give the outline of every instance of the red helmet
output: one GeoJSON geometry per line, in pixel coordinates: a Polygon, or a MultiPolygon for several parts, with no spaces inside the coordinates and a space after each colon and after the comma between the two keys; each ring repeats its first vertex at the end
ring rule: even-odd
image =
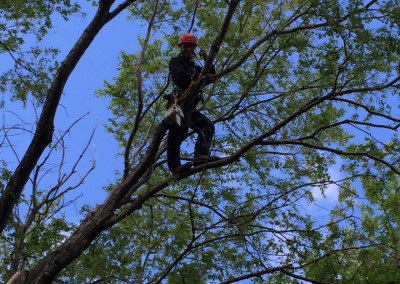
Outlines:
{"type": "Polygon", "coordinates": [[[191,33],[185,33],[181,35],[178,41],[178,45],[179,45],[183,43],[191,43],[196,45],[197,47],[198,42],[196,37],[191,33]]]}

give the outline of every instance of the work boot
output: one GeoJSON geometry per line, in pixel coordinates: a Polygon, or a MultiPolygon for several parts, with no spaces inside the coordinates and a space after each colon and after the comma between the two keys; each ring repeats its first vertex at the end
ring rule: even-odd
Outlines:
{"type": "Polygon", "coordinates": [[[182,165],[180,165],[170,172],[172,172],[172,175],[177,175],[175,174],[183,173],[189,171],[192,165],[190,162],[188,162],[182,165]]]}
{"type": "Polygon", "coordinates": [[[195,166],[203,164],[210,162],[216,161],[220,159],[218,156],[209,156],[205,154],[195,155],[193,165],[195,166]]]}

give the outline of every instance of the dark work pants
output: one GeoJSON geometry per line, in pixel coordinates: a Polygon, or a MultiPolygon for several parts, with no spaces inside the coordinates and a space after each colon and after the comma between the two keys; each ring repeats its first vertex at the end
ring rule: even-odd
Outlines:
{"type": "Polygon", "coordinates": [[[181,126],[176,125],[168,126],[169,132],[167,144],[167,152],[168,166],[170,171],[172,171],[181,164],[180,159],[180,150],[181,144],[186,137],[189,129],[189,127],[198,135],[197,140],[195,146],[194,155],[196,156],[202,154],[208,155],[209,153],[213,137],[215,130],[214,126],[211,120],[194,108],[193,110],[184,111],[184,117],[181,123],[181,126]]]}

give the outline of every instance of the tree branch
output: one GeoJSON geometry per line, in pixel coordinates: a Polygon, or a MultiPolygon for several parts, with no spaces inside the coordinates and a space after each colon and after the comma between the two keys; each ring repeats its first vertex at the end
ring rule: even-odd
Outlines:
{"type": "Polygon", "coordinates": [[[123,178],[125,179],[128,175],[130,166],[129,160],[130,151],[134,137],[135,136],[142,118],[143,102],[142,78],[141,73],[141,67],[147,48],[148,42],[150,38],[151,33],[154,20],[156,16],[159,2],[159,0],[157,0],[155,4],[151,19],[148,25],[146,36],[144,41],[140,55],[136,63],[135,68],[135,72],[137,83],[137,89],[138,105],[135,119],[133,128],[127,141],[124,156],[124,174],[123,178]]]}

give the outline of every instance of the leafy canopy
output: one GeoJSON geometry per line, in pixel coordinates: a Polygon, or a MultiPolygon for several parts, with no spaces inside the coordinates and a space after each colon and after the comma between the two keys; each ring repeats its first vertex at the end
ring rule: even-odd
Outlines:
{"type": "MultiPolygon", "coordinates": [[[[164,143],[160,147],[156,162],[115,211],[115,218],[129,212],[121,221],[100,234],[82,254],[57,275],[56,283],[72,283],[103,281],[110,283],[149,283],[166,281],[170,283],[231,283],[250,278],[253,283],[297,283],[301,281],[358,283],[366,281],[386,283],[399,279],[399,157],[400,143],[396,133],[400,121],[398,109],[399,99],[399,1],[278,1],[255,1],[240,1],[214,63],[218,71],[219,81],[204,89],[204,103],[198,107],[215,122],[216,134],[212,148],[213,153],[225,158],[226,163],[173,180],[167,170],[164,143]],[[139,209],[129,211],[137,201],[151,191],[151,195],[139,209]]],[[[119,142],[129,173],[133,172],[145,157],[152,138],[164,115],[165,103],[161,97],[172,89],[167,76],[169,59],[178,54],[176,43],[180,33],[190,30],[199,37],[199,46],[208,50],[220,31],[230,1],[154,1],[136,1],[129,6],[130,20],[142,24],[144,32],[137,34],[141,49],[131,53],[121,51],[118,76],[97,91],[97,95],[109,98],[112,115],[107,128],[119,142]]],[[[12,262],[1,271],[4,280],[9,276],[13,262],[20,269],[33,269],[48,247],[56,247],[65,232],[73,231],[67,218],[37,218],[49,211],[31,212],[33,218],[28,230],[23,230],[23,220],[14,219],[9,229],[10,238],[2,241],[3,257],[12,262]],[[20,254],[19,261],[11,261],[11,252],[20,254]]],[[[195,135],[189,134],[182,147],[182,159],[192,159],[195,135]]],[[[111,192],[128,178],[119,172],[113,184],[106,186],[111,192]]],[[[87,207],[82,211],[90,217],[96,208],[87,207]]],[[[29,198],[22,198],[22,202],[29,204],[29,198]]],[[[55,201],[52,210],[60,205],[55,201]]]]}

